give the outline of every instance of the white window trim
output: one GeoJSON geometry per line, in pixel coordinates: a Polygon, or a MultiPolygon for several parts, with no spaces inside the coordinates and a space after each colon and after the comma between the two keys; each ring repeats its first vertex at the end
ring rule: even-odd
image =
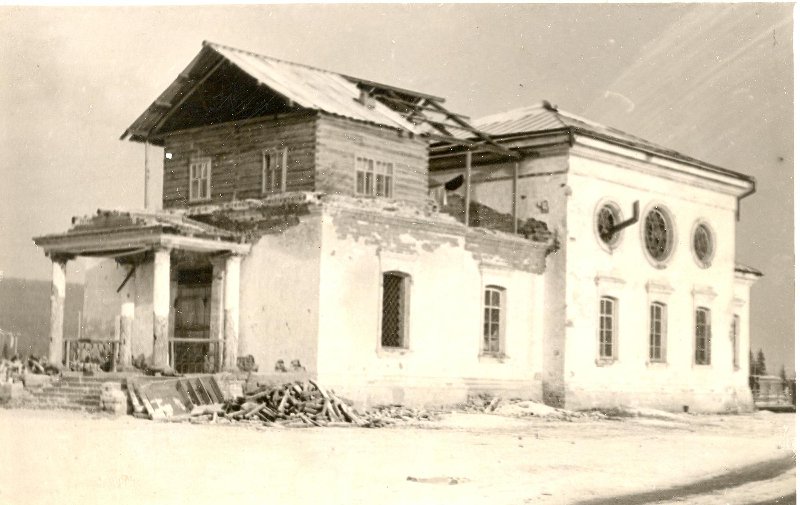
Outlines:
{"type": "Polygon", "coordinates": [[[731,317],[731,324],[730,333],[732,356],[731,364],[734,371],[737,371],[741,369],[741,327],[742,319],[739,313],[733,313],[731,317]]]}
{"type": "Polygon", "coordinates": [[[286,192],[286,182],[288,170],[288,147],[276,148],[266,149],[261,152],[261,161],[262,165],[261,178],[261,191],[262,195],[286,192]],[[276,189],[268,186],[268,178],[270,171],[270,163],[275,159],[276,169],[280,167],[280,187],[276,189]]]}
{"type": "Polygon", "coordinates": [[[695,285],[692,290],[693,300],[693,304],[691,318],[692,323],[691,338],[691,359],[692,367],[709,368],[716,364],[712,354],[714,339],[714,318],[717,311],[714,305],[714,301],[717,295],[712,286],[704,285],[695,285]],[[709,316],[709,334],[707,354],[707,363],[696,363],[696,316],[698,308],[704,308],[708,310],[709,316]]]}
{"type": "Polygon", "coordinates": [[[652,280],[647,282],[645,287],[648,295],[647,300],[647,314],[645,330],[645,350],[644,355],[646,358],[645,364],[648,366],[667,366],[669,362],[669,331],[670,326],[669,321],[671,311],[670,308],[670,299],[674,290],[668,281],[652,280]],[[665,317],[663,321],[662,340],[661,344],[662,352],[662,360],[650,360],[650,306],[655,303],[661,303],[665,308],[665,317]]]}
{"type": "Polygon", "coordinates": [[[211,157],[199,157],[190,159],[189,164],[189,202],[200,202],[212,200],[211,191],[211,184],[213,163],[211,157]],[[206,192],[206,196],[202,197],[195,194],[193,190],[195,181],[202,181],[202,178],[194,178],[192,172],[192,167],[195,165],[202,165],[207,165],[207,177],[205,181],[206,192]]]}
{"type": "Polygon", "coordinates": [[[353,159],[354,189],[355,196],[370,197],[395,198],[396,174],[396,164],[395,162],[377,158],[369,155],[356,154],[353,159]],[[358,177],[359,169],[359,159],[372,162],[372,171],[363,173],[372,173],[372,191],[367,194],[366,187],[364,192],[359,191],[358,177]],[[384,175],[384,194],[378,196],[377,185],[377,175],[384,175]],[[387,187],[385,182],[387,175],[385,168],[382,173],[378,171],[379,163],[386,167],[391,167],[390,181],[387,187]]]}
{"type": "Polygon", "coordinates": [[[481,306],[481,342],[480,349],[482,357],[492,357],[500,359],[507,357],[505,353],[506,345],[507,295],[507,287],[495,283],[484,284],[482,289],[481,306]],[[485,319],[487,307],[485,301],[486,292],[490,290],[495,291],[499,293],[499,306],[495,308],[499,310],[498,347],[498,351],[493,351],[485,349],[485,336],[484,332],[486,323],[485,319]]]}
{"type": "Polygon", "coordinates": [[[417,274],[417,255],[406,255],[380,249],[378,251],[379,265],[376,302],[377,312],[376,341],[376,356],[381,357],[399,357],[414,352],[414,330],[413,326],[414,320],[414,309],[412,305],[414,301],[413,292],[414,280],[417,274]],[[382,347],[383,298],[383,275],[390,272],[398,272],[406,275],[406,300],[405,313],[406,321],[404,347],[382,347]]]}
{"type": "Polygon", "coordinates": [[[624,299],[624,290],[626,282],[622,275],[614,271],[598,274],[595,278],[595,283],[597,286],[597,297],[595,302],[594,315],[594,320],[595,330],[593,339],[595,362],[596,366],[608,366],[620,361],[620,342],[622,341],[620,332],[623,327],[619,324],[621,309],[624,299]],[[600,300],[605,297],[611,298],[615,300],[614,309],[614,321],[612,347],[612,357],[601,357],[599,348],[600,338],[600,300]]]}

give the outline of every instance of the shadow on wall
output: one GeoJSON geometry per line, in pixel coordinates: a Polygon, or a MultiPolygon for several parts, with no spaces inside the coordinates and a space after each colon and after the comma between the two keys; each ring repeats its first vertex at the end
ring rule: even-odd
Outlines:
{"type": "MultiPolygon", "coordinates": [[[[31,355],[46,356],[48,352],[51,281],[12,278],[4,277],[0,282],[0,329],[12,332],[18,336],[18,353],[23,357],[31,355]]],[[[78,318],[83,305],[83,284],[67,284],[66,291],[64,337],[69,338],[76,338],[78,334],[78,318]]]]}

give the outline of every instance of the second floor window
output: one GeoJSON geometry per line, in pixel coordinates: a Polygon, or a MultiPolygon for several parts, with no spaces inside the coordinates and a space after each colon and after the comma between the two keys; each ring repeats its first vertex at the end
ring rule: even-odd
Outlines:
{"type": "Polygon", "coordinates": [[[356,195],[393,197],[393,186],[394,176],[392,163],[385,162],[363,157],[356,157],[356,195]]]}
{"type": "Polygon", "coordinates": [[[652,303],[650,306],[650,325],[649,348],[649,357],[652,362],[660,362],[665,361],[665,343],[664,341],[666,325],[666,306],[661,303],[652,303]]]}
{"type": "Polygon", "coordinates": [[[599,326],[599,358],[602,360],[611,360],[615,358],[616,322],[616,299],[609,297],[602,297],[600,301],[599,326]]]}
{"type": "Polygon", "coordinates": [[[702,365],[706,365],[710,364],[710,349],[711,327],[710,310],[702,307],[695,310],[695,323],[696,327],[695,338],[695,364],[702,365]]]}
{"type": "Polygon", "coordinates": [[[189,170],[190,185],[189,188],[189,201],[198,201],[210,199],[211,175],[211,158],[196,159],[190,163],[189,170]]]}
{"type": "Polygon", "coordinates": [[[288,152],[286,148],[267,150],[262,153],[262,194],[286,192],[287,158],[288,152]]]}

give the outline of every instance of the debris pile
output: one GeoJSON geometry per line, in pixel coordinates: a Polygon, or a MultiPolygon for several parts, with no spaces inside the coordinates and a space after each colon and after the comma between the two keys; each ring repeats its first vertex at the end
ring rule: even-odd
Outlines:
{"type": "Polygon", "coordinates": [[[572,421],[593,418],[606,418],[603,412],[595,411],[589,411],[577,412],[548,406],[542,403],[518,398],[504,399],[488,393],[479,393],[468,397],[467,402],[458,405],[457,410],[464,412],[493,414],[510,417],[535,417],[550,420],[561,420],[572,421]]]}
{"type": "Polygon", "coordinates": [[[363,416],[366,421],[363,427],[381,427],[404,423],[433,421],[438,419],[438,414],[427,410],[411,408],[396,404],[391,405],[378,405],[365,412],[363,416]]]}

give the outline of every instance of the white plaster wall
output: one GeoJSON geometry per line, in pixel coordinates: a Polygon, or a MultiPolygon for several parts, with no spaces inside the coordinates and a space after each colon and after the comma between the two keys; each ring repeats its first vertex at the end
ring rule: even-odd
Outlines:
{"type": "Polygon", "coordinates": [[[541,354],[543,277],[532,273],[502,268],[482,267],[464,247],[464,238],[443,233],[438,236],[413,229],[386,230],[379,236],[370,232],[365,220],[359,223],[358,218],[324,214],[322,224],[319,350],[318,372],[321,381],[361,404],[402,402],[406,404],[445,404],[464,400],[468,392],[491,391],[507,395],[541,398],[541,354]],[[381,280],[383,272],[397,270],[411,275],[409,317],[409,349],[389,350],[380,347],[381,280]],[[498,284],[506,288],[506,360],[481,357],[483,288],[484,284],[498,284]],[[365,225],[363,237],[352,231],[365,225]],[[394,233],[398,242],[387,240],[394,233]]]}
{"type": "Polygon", "coordinates": [[[734,408],[748,396],[746,375],[733,371],[729,331],[733,312],[734,286],[735,197],[708,189],[646,174],[628,167],[597,161],[573,154],[570,158],[568,213],[566,297],[567,307],[565,326],[565,380],[567,384],[566,405],[572,408],[629,404],[679,409],[685,404],[692,410],[719,410],[734,408]],[[641,237],[642,224],[649,207],[656,203],[667,208],[673,216],[675,233],[674,252],[664,268],[656,268],[647,260],[641,237]],[[624,230],[620,244],[610,253],[603,249],[595,234],[594,216],[598,203],[604,199],[611,199],[621,206],[625,218],[630,216],[632,202],[639,200],[641,208],[641,221],[624,230]],[[667,304],[667,359],[665,364],[648,362],[649,303],[656,295],[647,289],[648,283],[666,286],[673,292],[661,300],[667,304]],[[598,363],[598,320],[599,298],[605,294],[618,298],[618,357],[612,365],[598,363]],[[709,307],[712,315],[711,365],[694,365],[694,309],[697,305],[709,307]],[[716,235],[716,250],[712,265],[705,269],[697,265],[691,251],[691,230],[699,217],[711,225],[716,235]],[[714,292],[715,296],[698,296],[697,291],[714,292]]]}
{"type": "MultiPolygon", "coordinates": [[[[543,376],[544,398],[548,403],[559,405],[563,403],[563,379],[564,327],[566,304],[565,292],[566,278],[566,250],[570,243],[564,240],[567,226],[566,196],[570,191],[567,185],[568,156],[562,152],[555,152],[545,156],[520,160],[518,167],[518,191],[517,208],[518,218],[523,220],[532,218],[545,222],[560,244],[558,250],[547,255],[544,277],[545,294],[536,301],[537,309],[542,311],[543,338],[541,348],[536,350],[543,358],[543,376]]],[[[511,213],[513,201],[512,192],[513,162],[475,167],[473,171],[472,199],[500,212],[511,213]]],[[[443,182],[460,174],[461,170],[451,170],[436,176],[443,182]]]]}
{"type": "Polygon", "coordinates": [[[127,300],[132,300],[135,304],[132,343],[132,355],[135,357],[142,354],[149,358],[152,354],[152,264],[139,265],[134,274],[118,294],[117,290],[130,270],[129,266],[117,264],[113,259],[103,259],[87,270],[85,279],[83,313],[83,338],[117,339],[119,334],[119,317],[122,303],[127,300]]]}
{"type": "Polygon", "coordinates": [[[316,370],[317,358],[317,336],[319,319],[320,267],[320,235],[319,214],[302,217],[301,223],[281,233],[265,235],[253,246],[250,254],[243,259],[241,268],[239,356],[253,355],[261,373],[273,371],[277,360],[282,359],[288,369],[292,360],[298,359],[311,374],[316,370]]]}

